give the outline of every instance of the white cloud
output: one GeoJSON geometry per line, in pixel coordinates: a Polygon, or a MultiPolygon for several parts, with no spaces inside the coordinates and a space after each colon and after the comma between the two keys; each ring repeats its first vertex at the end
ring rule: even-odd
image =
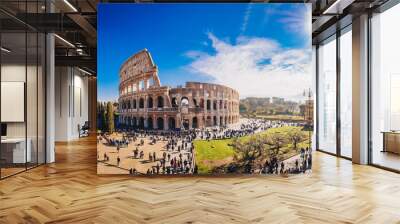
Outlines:
{"type": "Polygon", "coordinates": [[[311,35],[312,23],[312,17],[311,12],[310,5],[306,4],[295,4],[290,8],[283,9],[279,8],[280,4],[277,4],[277,8],[272,7],[265,10],[266,17],[277,16],[279,17],[278,22],[282,24],[282,26],[286,28],[288,32],[300,33],[308,37],[311,35]],[[306,10],[304,9],[309,8],[306,10]]]}
{"type": "Polygon", "coordinates": [[[247,27],[251,12],[252,8],[252,4],[250,3],[249,3],[245,12],[242,25],[241,27],[241,31],[242,33],[246,31],[247,27]]]}
{"type": "Polygon", "coordinates": [[[277,41],[265,38],[255,38],[240,36],[234,44],[221,40],[211,33],[207,34],[216,53],[212,54],[196,51],[191,51],[185,54],[194,60],[187,67],[191,72],[210,77],[214,82],[229,86],[239,91],[241,97],[255,96],[262,97],[276,96],[291,97],[300,94],[311,85],[311,49],[283,49],[277,41]]]}

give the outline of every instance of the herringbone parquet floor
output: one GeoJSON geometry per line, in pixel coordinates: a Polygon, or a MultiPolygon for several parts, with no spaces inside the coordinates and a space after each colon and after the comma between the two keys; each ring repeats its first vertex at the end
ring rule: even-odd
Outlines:
{"type": "Polygon", "coordinates": [[[215,223],[219,224],[232,223],[326,223],[400,223],[400,175],[367,166],[352,165],[349,161],[337,158],[321,153],[315,153],[313,173],[288,177],[222,177],[158,178],[136,178],[125,176],[96,176],[96,148],[95,139],[89,138],[81,141],[57,145],[57,163],[40,167],[19,175],[0,181],[0,223],[166,223],[215,223]]]}

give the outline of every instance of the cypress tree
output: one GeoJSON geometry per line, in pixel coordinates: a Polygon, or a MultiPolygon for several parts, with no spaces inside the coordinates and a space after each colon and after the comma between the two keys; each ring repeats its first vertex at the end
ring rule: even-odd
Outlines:
{"type": "Polygon", "coordinates": [[[114,122],[114,110],[112,102],[107,102],[107,129],[109,133],[113,133],[115,129],[114,122]]]}

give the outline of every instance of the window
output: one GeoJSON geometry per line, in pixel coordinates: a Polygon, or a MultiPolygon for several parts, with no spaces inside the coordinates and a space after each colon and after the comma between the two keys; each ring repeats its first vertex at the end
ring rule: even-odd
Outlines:
{"type": "Polygon", "coordinates": [[[319,65],[318,76],[319,83],[318,88],[318,116],[319,120],[318,125],[318,130],[319,132],[318,137],[319,149],[325,151],[332,153],[336,153],[336,39],[335,35],[328,40],[324,43],[319,46],[318,53],[318,61],[319,65]]]}
{"type": "MultiPolygon", "coordinates": [[[[45,163],[45,119],[45,61],[46,55],[45,48],[46,40],[45,35],[32,28],[21,25],[11,17],[1,12],[0,17],[4,20],[8,21],[13,24],[14,31],[1,30],[0,43],[2,50],[0,50],[1,57],[0,58],[0,82],[1,102],[0,106],[1,118],[1,133],[2,137],[11,140],[11,144],[0,144],[0,178],[4,178],[11,175],[18,173],[45,163]],[[10,100],[4,100],[4,96],[15,96],[10,100]],[[10,110],[10,108],[15,108],[15,110],[10,110]]],[[[22,11],[18,14],[23,17],[25,13],[37,13],[43,3],[41,0],[29,3],[29,9],[26,2],[17,2],[22,11]]]]}
{"type": "Polygon", "coordinates": [[[136,92],[137,90],[136,84],[133,84],[132,87],[132,92],[136,92]]]}
{"type": "Polygon", "coordinates": [[[340,38],[340,122],[341,120],[340,131],[341,136],[340,140],[341,144],[340,151],[341,149],[341,155],[350,158],[352,157],[352,93],[352,40],[351,25],[348,29],[343,31],[340,38]]]}
{"type": "Polygon", "coordinates": [[[154,84],[154,79],[152,77],[148,79],[148,87],[155,85],[154,84]]]}
{"type": "Polygon", "coordinates": [[[142,81],[139,81],[139,90],[141,91],[145,89],[145,85],[144,80],[140,80],[142,81]]]}
{"type": "Polygon", "coordinates": [[[400,170],[400,143],[399,139],[400,121],[400,65],[398,57],[400,50],[399,39],[400,41],[400,34],[397,29],[400,18],[400,3],[387,10],[379,14],[375,14],[371,20],[372,47],[371,64],[372,68],[371,75],[371,93],[370,104],[371,136],[372,144],[371,153],[372,163],[378,165],[397,170],[400,170]]]}

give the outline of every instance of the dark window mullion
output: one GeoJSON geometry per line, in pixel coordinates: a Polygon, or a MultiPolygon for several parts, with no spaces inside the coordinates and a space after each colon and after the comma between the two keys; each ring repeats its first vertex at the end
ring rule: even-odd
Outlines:
{"type": "Polygon", "coordinates": [[[319,150],[319,44],[317,44],[316,47],[316,69],[316,95],[315,93],[316,99],[315,107],[316,113],[315,121],[316,143],[316,150],[319,150]]]}
{"type": "MultiPolygon", "coordinates": [[[[28,63],[28,27],[26,23],[25,28],[25,78],[24,99],[25,97],[24,104],[24,111],[25,131],[25,170],[27,170],[27,150],[28,146],[27,137],[27,96],[27,84],[28,78],[27,80],[28,67],[27,69],[28,63]]],[[[25,21],[27,21],[27,0],[25,2],[25,21]]]]}
{"type": "Polygon", "coordinates": [[[368,12],[367,29],[367,44],[368,48],[367,57],[367,67],[368,65],[367,74],[367,81],[368,85],[367,90],[367,111],[367,117],[368,121],[367,128],[368,135],[367,139],[368,143],[368,164],[373,164],[373,160],[372,129],[372,77],[372,62],[371,58],[372,54],[372,34],[371,30],[372,26],[371,19],[372,21],[372,12],[370,11],[368,12]]]}
{"type": "MultiPolygon", "coordinates": [[[[36,32],[36,76],[36,166],[40,165],[39,164],[39,68],[39,34],[40,33],[36,32]]],[[[39,3],[39,1],[37,0],[36,3],[36,13],[39,13],[38,7],[39,3]]]]}
{"type": "Polygon", "coordinates": [[[337,29],[336,36],[336,154],[341,157],[341,109],[340,104],[341,106],[341,91],[340,87],[341,81],[341,65],[340,60],[341,62],[340,55],[340,40],[341,32],[338,27],[337,29]]]}

